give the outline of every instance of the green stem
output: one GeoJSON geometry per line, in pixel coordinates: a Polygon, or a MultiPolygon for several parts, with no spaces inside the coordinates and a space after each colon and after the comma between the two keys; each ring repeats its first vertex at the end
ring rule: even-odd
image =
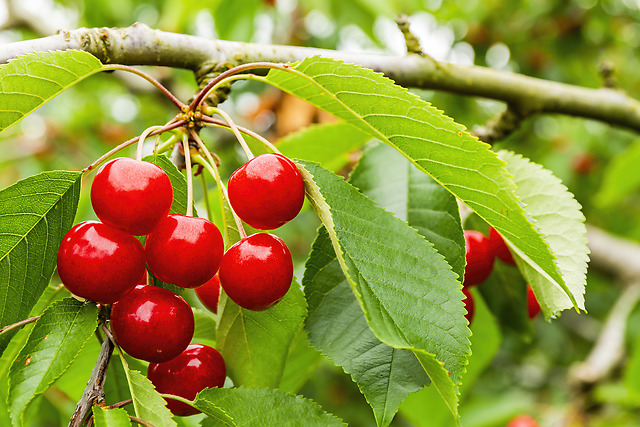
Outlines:
{"type": "Polygon", "coordinates": [[[143,132],[140,136],[138,141],[137,150],[136,160],[140,161],[142,159],[143,149],[143,145],[145,141],[145,140],[149,135],[149,134],[155,130],[161,129],[164,127],[162,126],[151,126],[143,131],[143,132]]]}
{"type": "Polygon", "coordinates": [[[159,394],[165,399],[171,399],[176,400],[189,405],[192,406],[194,402],[177,395],[162,393],[159,394]]]}
{"type": "Polygon", "coordinates": [[[156,147],[155,152],[157,154],[161,154],[167,151],[168,151],[174,147],[178,140],[178,138],[176,135],[172,135],[168,140],[161,145],[156,147]]]}
{"type": "Polygon", "coordinates": [[[242,135],[230,116],[222,110],[216,107],[210,107],[209,110],[223,117],[228,126],[232,131],[237,139],[248,158],[250,160],[255,157],[248,146],[242,135]]]}
{"type": "Polygon", "coordinates": [[[183,147],[186,166],[187,176],[187,201],[186,216],[193,216],[193,184],[191,164],[191,156],[189,144],[189,139],[187,134],[185,133],[182,139],[182,145],[183,147]]]}
{"type": "Polygon", "coordinates": [[[201,178],[202,187],[203,195],[203,199],[206,207],[208,219],[213,222],[213,217],[211,208],[208,196],[208,190],[205,176],[204,172],[200,174],[201,178]]]}
{"type": "MultiPolygon", "coordinates": [[[[247,128],[235,125],[240,132],[252,137],[260,142],[270,151],[275,153],[282,154],[275,145],[270,142],[265,138],[257,133],[247,128]]],[[[225,129],[229,129],[229,125],[226,123],[208,116],[203,116],[201,120],[205,122],[205,126],[210,127],[220,127],[225,129]]]]}

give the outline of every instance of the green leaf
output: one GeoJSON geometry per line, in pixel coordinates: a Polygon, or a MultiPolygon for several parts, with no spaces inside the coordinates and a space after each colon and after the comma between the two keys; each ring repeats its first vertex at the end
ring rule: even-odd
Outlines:
{"type": "Polygon", "coordinates": [[[207,310],[193,308],[193,310],[195,325],[194,334],[192,340],[192,344],[203,344],[216,348],[216,320],[213,314],[207,310]]]}
{"type": "Polygon", "coordinates": [[[203,420],[202,426],[216,426],[220,425],[237,426],[303,426],[307,427],[344,426],[343,422],[336,417],[323,411],[321,407],[312,401],[301,397],[275,390],[250,388],[212,388],[204,390],[197,395],[194,406],[209,416],[203,420]]]}
{"type": "MultiPolygon", "coordinates": [[[[58,248],[64,235],[72,226],[78,204],[81,176],[80,172],[52,171],[29,177],[0,191],[0,325],[5,326],[27,318],[31,310],[48,285],[55,268],[58,248]]],[[[0,355],[4,350],[15,331],[0,336],[0,355]]]]}
{"type": "MultiPolygon", "coordinates": [[[[110,405],[132,398],[125,369],[119,357],[112,357],[109,364],[104,384],[105,396],[105,404],[110,405]]],[[[125,409],[133,416],[134,410],[129,404],[125,409]]]]}
{"type": "MultiPolygon", "coordinates": [[[[584,295],[586,283],[586,274],[589,251],[587,245],[585,219],[580,205],[560,180],[549,171],[517,154],[503,150],[498,155],[507,162],[507,167],[518,187],[516,192],[536,225],[544,235],[557,259],[556,263],[575,302],[579,308],[584,310],[584,295]]],[[[572,302],[561,288],[550,278],[522,260],[520,249],[516,247],[516,261],[519,268],[531,286],[547,319],[572,306],[572,302]]]]}
{"type": "Polygon", "coordinates": [[[343,122],[309,126],[300,131],[288,135],[278,141],[276,145],[283,154],[290,158],[298,158],[316,162],[327,169],[336,171],[345,166],[350,161],[349,154],[363,146],[372,136],[353,126],[343,122]]]}
{"type": "Polygon", "coordinates": [[[310,345],[305,330],[301,328],[290,348],[285,365],[281,382],[278,388],[282,391],[296,394],[299,390],[314,373],[322,360],[322,355],[314,348],[310,345]]]}
{"type": "Polygon", "coordinates": [[[598,205],[604,207],[610,207],[621,201],[626,197],[637,192],[640,187],[640,175],[637,169],[640,162],[640,139],[634,142],[623,154],[614,157],[607,166],[604,172],[602,184],[594,199],[598,205]]]}
{"type": "Polygon", "coordinates": [[[452,411],[457,416],[457,386],[464,371],[469,350],[469,334],[463,308],[461,286],[451,268],[433,246],[404,222],[385,211],[335,174],[309,162],[299,162],[306,185],[307,195],[328,231],[342,269],[360,303],[370,328],[380,341],[395,348],[403,348],[412,350],[452,411]]]}
{"type": "Polygon", "coordinates": [[[108,409],[98,406],[93,406],[94,423],[96,427],[125,427],[132,426],[127,413],[123,408],[108,409]]]}
{"type": "Polygon", "coordinates": [[[485,144],[468,134],[463,126],[456,123],[426,102],[374,71],[355,65],[317,56],[306,59],[287,71],[271,70],[266,81],[338,117],[397,149],[421,170],[429,175],[467,205],[519,248],[526,261],[553,281],[573,299],[558,270],[548,245],[529,220],[515,194],[515,187],[503,163],[485,144]]]}
{"type": "Polygon", "coordinates": [[[9,395],[8,400],[14,425],[21,425],[24,413],[27,407],[33,399],[46,391],[70,366],[96,329],[97,311],[95,304],[89,302],[82,303],[72,298],[67,298],[51,305],[36,323],[26,343],[12,365],[9,374],[9,395]]]}
{"type": "Polygon", "coordinates": [[[227,365],[227,373],[236,385],[276,388],[280,383],[291,344],[301,326],[306,313],[306,301],[298,283],[294,280],[288,292],[280,302],[271,308],[264,311],[254,311],[241,308],[222,292],[220,309],[222,314],[219,320],[217,335],[218,348],[227,365]]]}
{"type": "Polygon", "coordinates": [[[172,419],[172,414],[166,406],[166,402],[156,390],[152,383],[138,371],[132,370],[125,366],[125,372],[128,380],[136,416],[150,423],[156,427],[176,427],[176,423],[172,419]]]}
{"type": "Polygon", "coordinates": [[[54,97],[78,82],[102,69],[102,65],[98,59],[87,52],[71,50],[65,51],[39,52],[19,57],[0,67],[0,132],[2,132],[35,110],[54,97]]]}

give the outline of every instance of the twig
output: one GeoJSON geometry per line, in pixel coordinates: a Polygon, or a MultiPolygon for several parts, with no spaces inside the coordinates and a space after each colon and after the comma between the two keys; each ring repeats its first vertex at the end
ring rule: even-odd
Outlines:
{"type": "Polygon", "coordinates": [[[412,54],[418,54],[422,56],[423,52],[418,39],[410,30],[410,26],[407,15],[402,14],[396,17],[395,21],[399,29],[402,33],[404,37],[407,50],[407,53],[412,54]]]}
{"type": "Polygon", "coordinates": [[[37,316],[22,320],[13,324],[5,326],[1,328],[0,329],[0,335],[2,335],[11,330],[34,322],[38,320],[41,316],[37,316]]]}
{"type": "Polygon", "coordinates": [[[624,282],[631,282],[640,281],[640,244],[613,235],[599,228],[592,225],[587,225],[587,235],[589,242],[591,266],[609,272],[618,276],[624,282]]]}
{"type": "Polygon", "coordinates": [[[129,418],[130,420],[135,422],[146,427],[156,427],[151,423],[149,422],[134,416],[129,416],[129,418]]]}
{"type": "Polygon", "coordinates": [[[522,121],[525,117],[514,108],[507,106],[507,108],[496,116],[491,119],[484,125],[475,127],[472,133],[477,136],[480,140],[490,144],[494,142],[505,138],[519,128],[522,121]]]}

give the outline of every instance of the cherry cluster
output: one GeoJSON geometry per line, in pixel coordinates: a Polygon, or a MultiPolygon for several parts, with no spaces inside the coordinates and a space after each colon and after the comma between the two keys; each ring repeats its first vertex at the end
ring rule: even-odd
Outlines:
{"type": "MultiPolygon", "coordinates": [[[[488,237],[479,231],[471,230],[465,230],[464,233],[466,252],[466,259],[465,274],[463,286],[464,301],[467,311],[466,318],[471,323],[473,318],[475,305],[472,294],[470,292],[470,288],[480,284],[488,278],[492,271],[495,258],[507,264],[515,265],[515,261],[508,247],[499,233],[492,227],[490,227],[488,237]]],[[[533,319],[540,313],[540,307],[531,287],[527,285],[528,318],[533,319]]]]}

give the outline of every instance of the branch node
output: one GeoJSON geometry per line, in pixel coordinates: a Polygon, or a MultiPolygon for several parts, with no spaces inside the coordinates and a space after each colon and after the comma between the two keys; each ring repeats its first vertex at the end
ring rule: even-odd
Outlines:
{"type": "MultiPolygon", "coordinates": [[[[207,63],[195,72],[195,76],[199,89],[203,89],[208,83],[222,73],[234,67],[229,63],[207,63]]],[[[225,84],[220,87],[214,92],[207,97],[207,103],[214,107],[228,99],[228,96],[231,91],[231,84],[225,84]]]]}
{"type": "Polygon", "coordinates": [[[512,106],[508,105],[506,109],[491,119],[484,125],[474,127],[473,134],[483,141],[490,144],[497,141],[505,138],[519,128],[521,123],[525,116],[521,111],[512,106]]]}
{"type": "Polygon", "coordinates": [[[603,80],[603,86],[607,88],[616,88],[615,71],[615,66],[613,62],[605,60],[600,63],[599,67],[599,71],[601,76],[603,80]]]}
{"type": "Polygon", "coordinates": [[[408,54],[413,54],[424,55],[418,39],[410,30],[410,26],[407,15],[401,14],[396,17],[395,21],[399,29],[402,33],[405,39],[405,42],[408,54]]]}

